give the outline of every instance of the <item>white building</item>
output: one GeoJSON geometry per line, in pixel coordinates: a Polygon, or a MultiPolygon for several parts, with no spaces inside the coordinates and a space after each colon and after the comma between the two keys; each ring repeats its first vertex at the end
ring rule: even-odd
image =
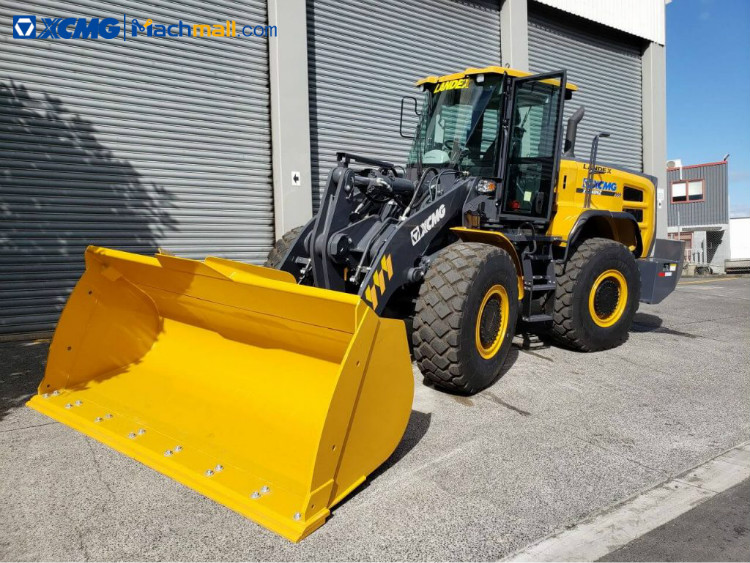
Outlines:
{"type": "Polygon", "coordinates": [[[750,217],[739,217],[729,219],[730,241],[730,257],[725,264],[727,273],[737,272],[750,273],[750,217]]]}

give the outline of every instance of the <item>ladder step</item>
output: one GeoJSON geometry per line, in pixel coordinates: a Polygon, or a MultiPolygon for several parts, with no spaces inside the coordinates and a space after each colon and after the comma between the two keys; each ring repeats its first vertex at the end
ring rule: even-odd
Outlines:
{"type": "Polygon", "coordinates": [[[536,284],[532,285],[530,289],[533,292],[554,290],[556,287],[556,283],[548,283],[544,284],[536,284]]]}
{"type": "Polygon", "coordinates": [[[536,314],[532,315],[524,315],[522,318],[523,321],[528,323],[539,322],[547,322],[553,320],[553,316],[546,314],[536,314]]]}

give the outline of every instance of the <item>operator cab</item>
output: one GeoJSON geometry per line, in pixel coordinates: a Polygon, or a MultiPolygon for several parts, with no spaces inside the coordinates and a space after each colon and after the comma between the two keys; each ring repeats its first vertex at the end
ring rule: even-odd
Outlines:
{"type": "Polygon", "coordinates": [[[566,83],[565,71],[536,75],[501,67],[488,67],[480,69],[470,68],[461,73],[439,77],[428,77],[416,83],[425,90],[420,118],[407,162],[407,176],[421,184],[430,174],[441,187],[455,183],[460,178],[475,178],[475,191],[479,197],[467,202],[469,214],[476,214],[480,224],[496,224],[517,221],[547,222],[550,218],[552,198],[559,163],[563,101],[578,87],[566,83]]]}

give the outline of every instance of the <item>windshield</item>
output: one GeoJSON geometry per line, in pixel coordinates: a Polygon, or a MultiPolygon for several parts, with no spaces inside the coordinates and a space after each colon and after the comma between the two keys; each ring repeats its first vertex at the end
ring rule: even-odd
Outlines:
{"type": "Polygon", "coordinates": [[[477,84],[472,78],[462,79],[436,84],[435,93],[427,93],[424,99],[422,117],[417,129],[417,134],[408,159],[408,166],[437,167],[456,167],[478,176],[495,176],[500,105],[501,101],[502,78],[488,78],[481,84],[477,84]]]}

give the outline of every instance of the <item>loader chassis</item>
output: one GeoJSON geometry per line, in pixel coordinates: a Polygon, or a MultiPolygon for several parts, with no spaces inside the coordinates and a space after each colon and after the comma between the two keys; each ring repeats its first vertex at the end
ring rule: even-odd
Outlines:
{"type": "Polygon", "coordinates": [[[584,112],[576,112],[563,146],[562,109],[576,87],[567,83],[565,71],[534,75],[493,67],[419,81],[426,93],[406,167],[346,152],[337,153],[338,165],[330,172],[317,216],[296,233],[295,242],[276,249],[266,265],[292,273],[299,283],[358,295],[381,316],[414,320],[413,347],[422,372],[443,388],[472,393],[493,381],[486,373],[476,382],[465,371],[499,373],[506,349],[486,334],[490,325],[506,331],[502,338],[509,342],[517,321],[548,330],[563,344],[585,351],[612,348],[625,339],[641,296],[641,276],[646,276],[644,301],[655,302],[671,291],[680,272],[677,252],[661,259],[647,258],[654,243],[655,209],[655,179],[640,173],[615,168],[596,161],[597,135],[589,159],[575,158],[575,129],[584,112]],[[490,299],[501,294],[490,284],[485,295],[472,296],[466,288],[449,304],[438,286],[434,267],[456,270],[446,278],[469,286],[478,281],[457,275],[464,261],[510,264],[508,273],[516,282],[513,307],[508,305],[508,288],[503,285],[502,299],[490,299]],[[473,348],[463,354],[463,367],[457,367],[434,350],[455,349],[471,330],[475,326],[473,348]],[[477,319],[434,318],[464,298],[477,319]],[[498,318],[487,322],[486,302],[502,304],[498,318]],[[571,264],[584,269],[587,287],[579,288],[571,264]],[[509,259],[498,260],[486,254],[486,245],[503,251],[509,259]],[[427,326],[420,315],[428,315],[435,326],[427,326]],[[435,330],[445,333],[436,342],[435,330]]]}

